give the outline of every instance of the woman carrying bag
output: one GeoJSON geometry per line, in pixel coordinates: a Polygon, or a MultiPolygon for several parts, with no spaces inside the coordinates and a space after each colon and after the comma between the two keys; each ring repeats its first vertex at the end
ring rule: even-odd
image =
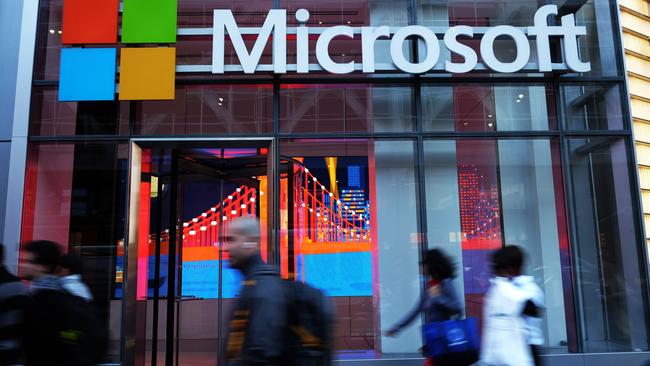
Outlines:
{"type": "MultiPolygon", "coordinates": [[[[447,340],[446,334],[448,333],[457,340],[455,342],[452,338],[451,343],[458,343],[462,345],[468,342],[464,339],[468,334],[466,329],[461,330],[462,335],[453,326],[447,331],[440,329],[446,329],[448,325],[458,322],[465,322],[450,320],[459,318],[462,314],[462,308],[452,282],[455,275],[455,268],[451,261],[441,250],[435,249],[428,250],[422,263],[424,272],[429,280],[427,284],[425,293],[421,295],[420,300],[414,309],[408,313],[404,319],[386,332],[386,336],[394,337],[404,328],[414,321],[419,314],[424,313],[427,323],[423,328],[427,345],[425,345],[424,350],[427,357],[426,366],[468,365],[475,361],[474,357],[470,357],[472,361],[465,361],[466,357],[457,357],[444,350],[440,352],[440,346],[446,349],[447,340]],[[431,337],[431,330],[439,335],[431,337]],[[437,348],[436,352],[429,348],[437,348]],[[440,365],[436,365],[436,359],[440,365]],[[444,359],[444,363],[440,359],[444,359]]],[[[476,333],[476,329],[468,331],[476,333]]]]}

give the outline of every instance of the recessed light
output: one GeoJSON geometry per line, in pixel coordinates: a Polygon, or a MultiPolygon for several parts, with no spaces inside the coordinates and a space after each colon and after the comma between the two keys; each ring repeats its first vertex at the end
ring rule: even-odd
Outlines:
{"type": "Polygon", "coordinates": [[[492,118],[494,116],[492,114],[488,114],[488,118],[492,118]]]}
{"type": "Polygon", "coordinates": [[[524,94],[519,94],[518,97],[519,98],[521,99],[524,98],[524,94]]]}
{"type": "Polygon", "coordinates": [[[52,34],[56,33],[55,32],[55,30],[51,29],[48,31],[52,34]]]}
{"type": "Polygon", "coordinates": [[[516,100],[517,103],[520,103],[521,101],[521,99],[516,100]]]}
{"type": "Polygon", "coordinates": [[[220,102],[223,102],[224,99],[221,97],[218,98],[220,102]]]}

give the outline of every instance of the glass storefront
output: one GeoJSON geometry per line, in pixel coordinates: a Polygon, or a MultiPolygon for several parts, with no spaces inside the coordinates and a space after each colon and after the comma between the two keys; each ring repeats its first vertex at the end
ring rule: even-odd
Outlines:
{"type": "MultiPolygon", "coordinates": [[[[395,339],[382,335],[414,306],[425,281],[418,262],[427,248],[442,248],[458,267],[455,285],[464,301],[466,316],[482,318],[483,297],[490,283],[489,253],[507,244],[520,245],[528,254],[527,269],[546,293],[545,352],[553,354],[649,351],[650,324],[647,253],[645,249],[620,48],[615,1],[557,2],[561,15],[576,13],[576,24],[587,27],[588,36],[578,39],[582,58],[591,62],[591,72],[494,74],[483,71],[460,75],[433,72],[415,76],[401,73],[331,75],[323,73],[305,75],[177,73],[174,101],[58,102],[58,80],[62,0],[40,0],[21,239],[54,239],[82,257],[87,271],[83,274],[110,329],[111,345],[106,363],[189,365],[220,364],[229,313],[238,293],[240,275],[230,268],[222,243],[231,219],[249,214],[261,220],[263,258],[279,267],[283,277],[312,284],[331,297],[337,315],[335,343],[339,360],[417,358],[421,341],[419,326],[411,326],[395,339]]],[[[178,28],[211,28],[213,9],[231,9],[240,26],[261,27],[269,8],[287,9],[289,26],[296,26],[293,13],[304,7],[311,12],[309,26],[422,25],[427,27],[531,25],[540,2],[528,0],[501,2],[402,0],[317,1],[285,0],[248,2],[201,0],[178,0],[178,28]]],[[[177,41],[177,65],[210,64],[212,41],[209,37],[180,35],[177,41]]],[[[362,48],[357,38],[338,38],[329,49],[335,62],[360,61],[362,48]]],[[[499,39],[495,44],[500,57],[512,59],[512,41],[499,39]]],[[[422,56],[418,41],[408,39],[405,54],[422,56]]],[[[230,43],[226,42],[226,63],[238,62],[230,43]]],[[[270,42],[262,53],[262,64],[272,60],[270,42]]],[[[295,45],[288,44],[287,59],[295,59],[295,45]]],[[[378,62],[389,62],[389,55],[377,52],[378,62]]],[[[465,44],[478,50],[477,41],[468,39],[465,44]]],[[[551,56],[559,63],[563,55],[554,51],[551,56]]],[[[388,40],[379,40],[375,47],[387,46],[388,40]]],[[[244,38],[250,50],[255,38],[244,38]]]]}

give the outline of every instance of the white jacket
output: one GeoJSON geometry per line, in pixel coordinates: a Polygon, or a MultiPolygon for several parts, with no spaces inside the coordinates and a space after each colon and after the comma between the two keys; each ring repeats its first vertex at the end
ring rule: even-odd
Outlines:
{"type": "Polygon", "coordinates": [[[530,366],[534,365],[528,341],[527,325],[522,315],[526,303],[530,298],[527,293],[515,285],[508,278],[495,277],[485,297],[484,312],[484,324],[481,351],[481,364],[492,366],[530,366]]]}
{"type": "MultiPolygon", "coordinates": [[[[512,279],[513,283],[527,294],[528,297],[541,312],[545,307],[544,294],[541,288],[537,284],[532,276],[521,275],[512,279]]],[[[524,316],[524,318],[527,324],[528,334],[528,342],[532,345],[543,345],[545,341],[544,334],[542,328],[542,318],[540,313],[540,317],[524,316]]]]}

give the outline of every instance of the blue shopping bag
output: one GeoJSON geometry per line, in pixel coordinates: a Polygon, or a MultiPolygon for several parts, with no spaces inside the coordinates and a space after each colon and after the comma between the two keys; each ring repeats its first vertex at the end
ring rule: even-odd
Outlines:
{"type": "Polygon", "coordinates": [[[423,326],[423,337],[425,341],[425,352],[427,356],[435,360],[444,361],[448,364],[468,365],[478,361],[479,339],[477,322],[476,318],[468,318],[466,319],[460,319],[429,323],[423,326]]]}

